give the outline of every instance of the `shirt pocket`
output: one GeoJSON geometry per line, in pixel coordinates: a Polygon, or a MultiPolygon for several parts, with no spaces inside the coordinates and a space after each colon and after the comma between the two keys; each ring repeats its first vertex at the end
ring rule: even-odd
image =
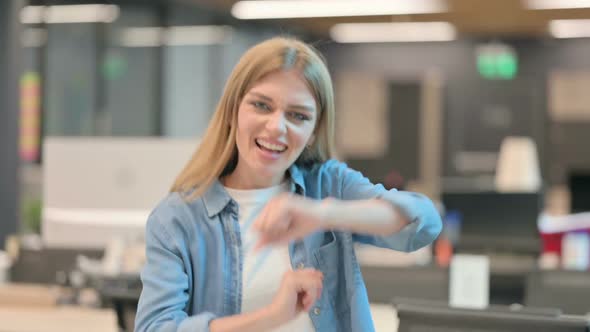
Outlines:
{"type": "Polygon", "coordinates": [[[327,299],[332,307],[338,312],[349,310],[350,305],[349,296],[347,291],[346,268],[347,264],[344,261],[342,244],[342,239],[339,238],[335,232],[331,231],[324,232],[324,237],[322,245],[314,251],[313,255],[315,260],[316,266],[324,275],[324,283],[322,293],[322,297],[327,299]]]}

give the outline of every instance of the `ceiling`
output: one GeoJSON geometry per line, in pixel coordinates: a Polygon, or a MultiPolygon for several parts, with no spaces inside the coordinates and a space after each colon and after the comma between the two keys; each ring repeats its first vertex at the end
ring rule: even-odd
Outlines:
{"type": "MultiPolygon", "coordinates": [[[[473,37],[542,37],[548,35],[547,31],[548,21],[555,19],[577,19],[590,18],[590,8],[578,9],[538,10],[526,10],[519,0],[447,0],[450,9],[447,13],[431,14],[388,16],[317,18],[268,20],[267,23],[293,26],[304,30],[319,37],[328,37],[330,27],[337,23],[378,22],[412,22],[435,21],[447,21],[454,24],[460,36],[473,37]]],[[[229,13],[232,6],[238,0],[190,0],[190,2],[202,5],[221,12],[229,13]]],[[[362,0],[358,0],[361,5],[362,0]]]]}

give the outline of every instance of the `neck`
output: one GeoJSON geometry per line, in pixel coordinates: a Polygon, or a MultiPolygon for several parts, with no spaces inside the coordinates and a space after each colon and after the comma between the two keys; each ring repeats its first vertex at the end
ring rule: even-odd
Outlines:
{"type": "Polygon", "coordinates": [[[274,177],[254,176],[250,174],[244,174],[237,168],[233,172],[226,176],[221,180],[224,186],[235,189],[247,190],[254,189],[258,189],[267,188],[278,185],[284,181],[285,177],[285,173],[274,177]]]}

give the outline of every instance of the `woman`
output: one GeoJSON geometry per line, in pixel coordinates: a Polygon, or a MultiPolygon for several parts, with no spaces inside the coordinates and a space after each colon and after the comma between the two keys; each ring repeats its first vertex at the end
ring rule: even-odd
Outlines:
{"type": "Polygon", "coordinates": [[[320,55],[308,45],[290,38],[273,38],[257,45],[245,53],[230,76],[216,111],[197,151],[174,183],[170,194],[152,212],[146,226],[146,265],[142,273],[143,288],[136,318],[136,331],[374,331],[365,288],[352,244],[358,242],[404,251],[412,251],[431,243],[441,230],[441,221],[432,203],[422,195],[407,192],[387,191],[380,185],[373,185],[361,174],[330,158],[333,150],[334,100],[330,76],[320,55]]]}

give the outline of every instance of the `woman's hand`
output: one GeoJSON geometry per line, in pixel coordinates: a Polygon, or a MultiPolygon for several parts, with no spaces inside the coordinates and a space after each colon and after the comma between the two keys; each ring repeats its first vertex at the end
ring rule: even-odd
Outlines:
{"type": "Polygon", "coordinates": [[[323,286],[323,275],[320,271],[313,269],[303,269],[299,270],[291,270],[284,273],[280,287],[272,302],[268,308],[270,319],[280,325],[290,321],[296,317],[300,312],[308,312],[318,299],[320,298],[323,286]]]}
{"type": "Polygon", "coordinates": [[[322,229],[325,217],[324,201],[317,201],[305,198],[301,196],[288,193],[284,193],[271,200],[264,208],[253,225],[254,230],[259,231],[260,237],[255,249],[271,244],[284,244],[296,240],[300,240],[309,234],[322,229]]]}
{"type": "Polygon", "coordinates": [[[280,287],[275,296],[271,304],[256,311],[218,318],[211,321],[209,326],[210,332],[249,331],[268,331],[273,330],[290,321],[297,317],[299,313],[308,311],[321,296],[323,281],[323,276],[321,272],[313,269],[302,269],[297,271],[290,270],[284,273],[280,287]]]}

